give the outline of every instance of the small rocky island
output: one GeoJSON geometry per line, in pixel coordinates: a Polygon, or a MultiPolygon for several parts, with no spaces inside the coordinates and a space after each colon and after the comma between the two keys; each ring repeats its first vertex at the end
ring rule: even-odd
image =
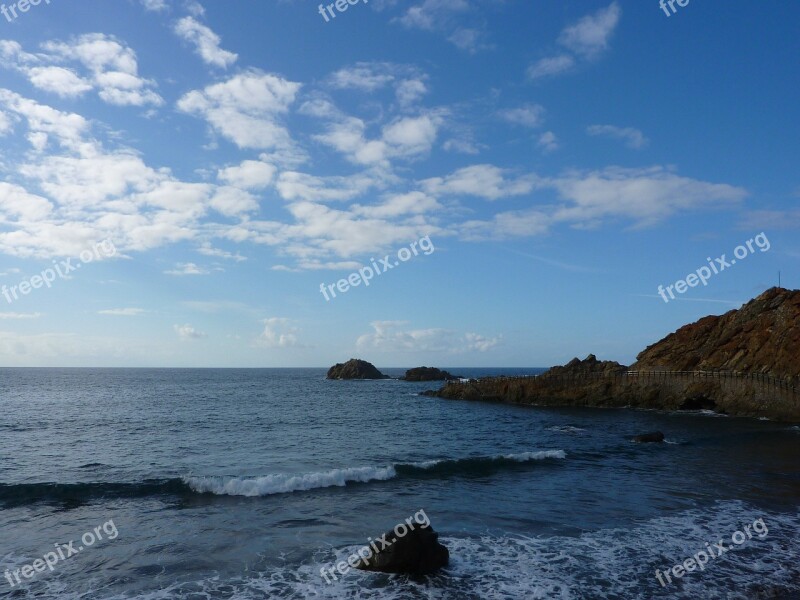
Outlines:
{"type": "Polygon", "coordinates": [[[459,375],[452,375],[447,371],[436,368],[428,367],[423,366],[407,370],[404,376],[399,378],[402,380],[416,382],[439,381],[456,380],[464,378],[459,375]]]}
{"type": "Polygon", "coordinates": [[[593,354],[582,360],[574,359],[564,366],[554,367],[538,377],[491,377],[463,382],[448,382],[441,390],[425,394],[451,399],[478,400],[544,406],[629,407],[668,410],[710,410],[736,416],[763,417],[783,421],[800,422],[800,291],[773,287],[738,309],[719,316],[708,316],[683,327],[642,351],[630,367],[611,361],[599,361],[593,354]]]}
{"type": "Polygon", "coordinates": [[[366,361],[358,359],[351,359],[344,363],[339,363],[331,367],[327,373],[327,379],[344,380],[362,380],[389,379],[390,377],[382,373],[373,365],[366,361]]]}

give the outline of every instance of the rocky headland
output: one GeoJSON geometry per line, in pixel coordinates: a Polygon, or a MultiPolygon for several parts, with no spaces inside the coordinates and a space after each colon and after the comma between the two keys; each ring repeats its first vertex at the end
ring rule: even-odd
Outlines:
{"type": "Polygon", "coordinates": [[[538,377],[497,377],[463,382],[448,382],[441,390],[429,394],[450,399],[480,400],[546,406],[630,407],[669,410],[689,410],[706,409],[737,416],[762,417],[786,421],[800,421],[800,291],[773,287],[738,309],[719,316],[709,316],[683,327],[642,351],[633,365],[627,366],[611,361],[599,361],[593,354],[582,360],[574,359],[564,366],[553,367],[538,377]]]}

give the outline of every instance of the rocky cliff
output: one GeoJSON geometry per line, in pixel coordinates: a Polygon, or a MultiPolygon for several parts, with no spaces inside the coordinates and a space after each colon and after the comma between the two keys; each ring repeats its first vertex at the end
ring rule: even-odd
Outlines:
{"type": "Polygon", "coordinates": [[[639,354],[631,370],[650,370],[697,371],[720,370],[747,373],[762,373],[782,378],[800,378],[800,292],[773,287],[740,308],[719,316],[708,316],[694,323],[684,326],[639,354]]]}
{"type": "Polygon", "coordinates": [[[574,359],[564,366],[554,367],[539,377],[489,378],[461,383],[450,382],[433,395],[453,399],[499,401],[517,404],[647,408],[669,410],[711,409],[731,415],[765,417],[787,421],[800,421],[800,291],[772,288],[739,309],[720,316],[706,317],[682,328],[640,353],[637,362],[629,368],[613,361],[598,361],[593,354],[582,360],[574,359]]]}

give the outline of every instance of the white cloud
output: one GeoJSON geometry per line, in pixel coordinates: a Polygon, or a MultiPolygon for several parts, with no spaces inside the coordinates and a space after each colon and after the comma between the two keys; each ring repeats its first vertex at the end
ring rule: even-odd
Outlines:
{"type": "MultiPolygon", "coordinates": [[[[466,240],[480,240],[535,236],[545,234],[555,225],[564,224],[576,228],[593,228],[611,220],[631,221],[635,227],[651,226],[681,212],[726,207],[737,204],[747,196],[746,190],[726,184],[718,184],[682,177],[663,167],[632,169],[609,167],[598,171],[570,171],[556,177],[544,178],[539,176],[535,181],[535,192],[555,191],[557,199],[541,206],[523,210],[497,213],[489,220],[474,220],[452,226],[452,230],[466,240]]],[[[485,178],[475,178],[478,186],[485,178]]]]}
{"type": "Polygon", "coordinates": [[[532,128],[540,127],[544,120],[545,110],[543,106],[536,104],[526,104],[526,105],[511,109],[506,109],[499,111],[498,115],[507,122],[514,124],[532,128]]]}
{"type": "Polygon", "coordinates": [[[354,204],[351,208],[355,214],[362,215],[373,218],[393,218],[405,215],[423,214],[429,212],[433,212],[441,208],[441,206],[436,199],[421,192],[409,192],[411,193],[391,195],[378,205],[371,205],[363,206],[354,204]]]}
{"type": "Polygon", "coordinates": [[[678,212],[736,204],[746,197],[747,193],[744,189],[725,184],[718,184],[682,177],[663,167],[636,169],[609,167],[600,171],[578,172],[569,172],[559,177],[544,179],[540,182],[540,186],[554,189],[567,204],[558,208],[552,216],[557,221],[564,221],[583,226],[594,226],[603,218],[624,218],[632,221],[638,226],[648,226],[661,221],[678,212]]]}
{"type": "Polygon", "coordinates": [[[480,149],[474,141],[464,138],[453,138],[444,142],[443,149],[449,152],[456,152],[464,154],[474,155],[480,153],[480,149]]]}
{"type": "Polygon", "coordinates": [[[187,263],[177,263],[174,269],[164,271],[165,274],[175,276],[198,275],[204,275],[210,272],[194,263],[189,262],[187,263]]]}
{"type": "Polygon", "coordinates": [[[195,0],[184,0],[184,6],[187,11],[194,16],[199,18],[205,16],[205,9],[200,3],[195,0]]]}
{"type": "Polygon", "coordinates": [[[528,77],[533,80],[562,73],[570,70],[577,65],[577,59],[592,60],[601,55],[609,47],[609,41],[615,30],[621,18],[621,9],[618,2],[614,1],[607,7],[584,17],[574,24],[567,27],[562,31],[558,39],[558,43],[573,53],[562,53],[541,59],[528,68],[528,77]]]}
{"type": "Polygon", "coordinates": [[[480,197],[490,200],[495,200],[506,197],[529,194],[534,188],[534,179],[530,176],[525,176],[514,179],[506,178],[506,171],[493,165],[481,164],[460,169],[445,177],[430,178],[419,182],[423,189],[432,195],[467,195],[480,197]]]}
{"type": "Polygon", "coordinates": [[[479,51],[490,47],[488,44],[484,43],[485,33],[480,30],[472,28],[457,28],[447,39],[461,50],[474,54],[479,51]]]}
{"type": "Polygon", "coordinates": [[[15,221],[28,222],[35,222],[45,218],[52,212],[53,206],[47,199],[29,193],[22,187],[0,181],[0,223],[7,223],[15,221]]]}
{"type": "Polygon", "coordinates": [[[302,85],[255,69],[235,75],[224,82],[211,85],[202,90],[191,91],[182,97],[177,104],[179,110],[205,119],[214,130],[241,148],[292,151],[293,145],[287,128],[281,121],[282,115],[286,114],[302,85]]]}
{"type": "Polygon", "coordinates": [[[407,8],[397,20],[406,27],[432,32],[436,31],[444,33],[448,41],[460,49],[473,54],[480,50],[493,47],[483,40],[487,37],[484,25],[485,20],[476,15],[476,10],[481,8],[479,3],[468,0],[424,0],[407,8]],[[473,17],[469,25],[464,24],[464,17],[473,17]]]}
{"type": "Polygon", "coordinates": [[[253,195],[246,191],[235,187],[227,186],[216,188],[214,195],[209,199],[209,205],[223,215],[233,217],[256,211],[259,205],[257,200],[253,195]]]}
{"type": "Polygon", "coordinates": [[[359,350],[371,350],[385,352],[430,352],[454,354],[459,354],[467,352],[487,352],[499,344],[502,340],[502,335],[490,338],[472,332],[462,333],[440,328],[422,329],[405,329],[406,322],[398,321],[377,321],[370,323],[373,332],[360,336],[357,340],[356,344],[359,350]]]}
{"type": "Polygon", "coordinates": [[[541,59],[529,67],[528,72],[528,77],[535,80],[544,77],[556,75],[572,69],[575,65],[575,59],[569,55],[564,54],[541,59]]]}
{"type": "Polygon", "coordinates": [[[7,112],[0,111],[0,136],[4,136],[12,132],[14,127],[14,123],[11,116],[7,112]]]}
{"type": "Polygon", "coordinates": [[[417,28],[425,30],[432,30],[445,25],[455,13],[463,12],[469,9],[469,3],[465,0],[424,0],[419,4],[415,5],[407,9],[404,15],[400,18],[400,22],[410,28],[417,28]]]}
{"type": "Polygon", "coordinates": [[[557,137],[552,131],[543,132],[539,137],[537,144],[545,153],[549,153],[554,151],[558,149],[559,145],[557,137]]]}
{"type": "Polygon", "coordinates": [[[261,161],[245,160],[238,165],[229,167],[219,170],[218,175],[219,179],[233,186],[249,190],[256,190],[266,188],[273,182],[277,169],[274,165],[261,161]]]}
{"type": "Polygon", "coordinates": [[[344,176],[317,177],[308,174],[294,171],[286,171],[281,173],[276,184],[276,188],[283,199],[288,200],[301,200],[317,202],[324,201],[350,200],[363,194],[371,188],[382,186],[382,180],[378,175],[362,174],[345,177],[344,176]]]}
{"type": "Polygon", "coordinates": [[[316,140],[337,150],[353,163],[364,165],[381,165],[388,167],[390,158],[402,158],[411,159],[429,153],[437,137],[441,119],[435,115],[423,115],[416,117],[402,117],[385,126],[379,139],[369,139],[365,136],[366,124],[360,119],[349,117],[330,125],[326,133],[315,136],[316,140]]]}
{"type": "Polygon", "coordinates": [[[81,116],[74,113],[61,112],[51,107],[23,97],[16,93],[6,89],[0,88],[0,106],[4,106],[6,110],[21,117],[25,118],[29,129],[31,133],[45,136],[48,140],[52,136],[56,138],[60,145],[70,148],[77,148],[83,141],[83,135],[87,132],[89,125],[88,121],[81,116]]]}
{"type": "MultiPolygon", "coordinates": [[[[427,76],[414,67],[385,62],[360,62],[353,65],[336,71],[328,79],[328,84],[335,89],[348,89],[371,93],[393,86],[397,99],[401,106],[407,107],[419,101],[429,91],[426,82],[427,76]]],[[[327,104],[327,110],[323,113],[316,116],[333,116],[335,111],[330,109],[331,105],[325,101],[319,99],[314,101],[317,105],[317,113],[323,104],[327,104]]]]}
{"type": "Polygon", "coordinates": [[[606,136],[623,140],[629,148],[640,149],[647,145],[649,141],[640,130],[630,127],[619,127],[611,125],[592,125],[587,128],[587,134],[593,136],[606,136]]]}
{"type": "Polygon", "coordinates": [[[210,242],[204,242],[197,250],[200,254],[217,258],[220,258],[237,262],[243,262],[247,260],[247,258],[239,253],[234,254],[230,252],[217,248],[213,247],[210,242]]]}
{"type": "Polygon", "coordinates": [[[28,313],[6,312],[0,312],[0,320],[23,320],[36,319],[41,317],[43,313],[28,313]]]}
{"type": "Polygon", "coordinates": [[[606,50],[608,46],[609,39],[618,25],[621,15],[621,9],[617,1],[593,14],[584,17],[575,24],[563,30],[558,40],[560,44],[579,55],[591,58],[606,50]]]}
{"type": "Polygon", "coordinates": [[[91,33],[74,38],[67,42],[48,41],[41,45],[48,54],[36,54],[37,62],[60,62],[68,60],[75,61],[88,71],[85,77],[81,77],[65,69],[53,68],[52,64],[39,67],[18,67],[31,79],[32,83],[47,91],[55,92],[61,95],[80,95],[90,83],[97,90],[101,99],[110,104],[126,106],[162,105],[164,100],[154,91],[155,83],[138,75],[138,65],[135,52],[112,36],[100,33],[91,33]]]}
{"type": "Polygon", "coordinates": [[[264,330],[258,338],[256,342],[259,346],[274,348],[281,348],[298,346],[297,328],[292,326],[290,320],[285,318],[272,317],[263,320],[264,330]]]}
{"type": "Polygon", "coordinates": [[[97,313],[101,315],[114,316],[122,316],[127,317],[138,316],[143,314],[147,312],[146,310],[139,308],[119,308],[115,309],[111,309],[101,310],[97,313]]]}
{"type": "Polygon", "coordinates": [[[428,88],[423,78],[418,79],[407,79],[398,82],[396,86],[396,95],[399,103],[405,107],[417,103],[424,95],[428,93],[428,88]]]}
{"type": "Polygon", "coordinates": [[[158,12],[163,11],[167,9],[167,5],[165,0],[140,0],[145,10],[149,11],[158,12]]]}
{"type": "Polygon", "coordinates": [[[56,94],[62,97],[74,97],[79,96],[93,89],[92,84],[79,76],[72,71],[63,67],[51,66],[45,67],[36,67],[30,68],[27,72],[30,82],[39,89],[56,94]]]}
{"type": "Polygon", "coordinates": [[[541,209],[529,209],[520,211],[509,211],[498,213],[488,220],[471,220],[457,226],[458,233],[462,239],[469,241],[501,240],[537,236],[546,234],[553,223],[552,217],[541,209]]]}
{"type": "Polygon", "coordinates": [[[180,326],[178,325],[174,325],[174,329],[178,335],[181,340],[195,340],[204,338],[208,337],[207,334],[197,330],[192,326],[188,324],[180,326]]]}
{"type": "Polygon", "coordinates": [[[336,89],[354,89],[366,92],[373,92],[383,88],[395,81],[394,68],[390,63],[382,63],[360,62],[353,66],[341,69],[333,73],[329,79],[329,84],[336,89]]]}
{"type": "Polygon", "coordinates": [[[221,38],[208,27],[202,24],[192,17],[184,17],[175,24],[175,31],[177,35],[186,41],[193,44],[198,55],[209,65],[226,68],[236,62],[238,55],[234,53],[224,50],[220,46],[221,38]]]}
{"type": "Polygon", "coordinates": [[[383,140],[395,148],[395,153],[404,156],[411,156],[428,152],[436,139],[438,127],[438,119],[427,115],[417,117],[409,117],[400,119],[384,128],[383,135],[383,140]]]}

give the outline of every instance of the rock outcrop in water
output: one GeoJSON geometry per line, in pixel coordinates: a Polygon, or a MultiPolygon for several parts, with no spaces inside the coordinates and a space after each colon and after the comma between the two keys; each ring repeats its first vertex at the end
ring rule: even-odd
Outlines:
{"type": "Polygon", "coordinates": [[[384,379],[390,378],[382,373],[373,365],[369,362],[358,359],[351,359],[344,363],[338,363],[330,368],[327,373],[327,379],[347,380],[384,379]]]}
{"type": "Polygon", "coordinates": [[[438,541],[438,535],[429,524],[414,528],[401,538],[393,529],[387,532],[381,539],[391,543],[388,547],[384,547],[368,559],[362,559],[355,567],[364,570],[388,573],[398,573],[414,575],[423,575],[433,573],[449,564],[449,550],[438,541]]]}
{"type": "Polygon", "coordinates": [[[461,383],[449,382],[435,394],[443,398],[492,401],[547,406],[631,407],[670,410],[690,410],[709,409],[732,415],[770,418],[787,421],[800,421],[800,291],[772,288],[740,308],[719,316],[706,317],[693,324],[685,326],[640,353],[635,364],[629,368],[613,361],[599,361],[592,354],[582,361],[575,359],[562,367],[554,367],[539,377],[488,378],[461,383]]]}
{"type": "Polygon", "coordinates": [[[407,381],[421,382],[434,381],[440,381],[460,379],[463,377],[456,375],[452,375],[447,371],[423,366],[407,370],[404,376],[399,379],[407,381]]]}

